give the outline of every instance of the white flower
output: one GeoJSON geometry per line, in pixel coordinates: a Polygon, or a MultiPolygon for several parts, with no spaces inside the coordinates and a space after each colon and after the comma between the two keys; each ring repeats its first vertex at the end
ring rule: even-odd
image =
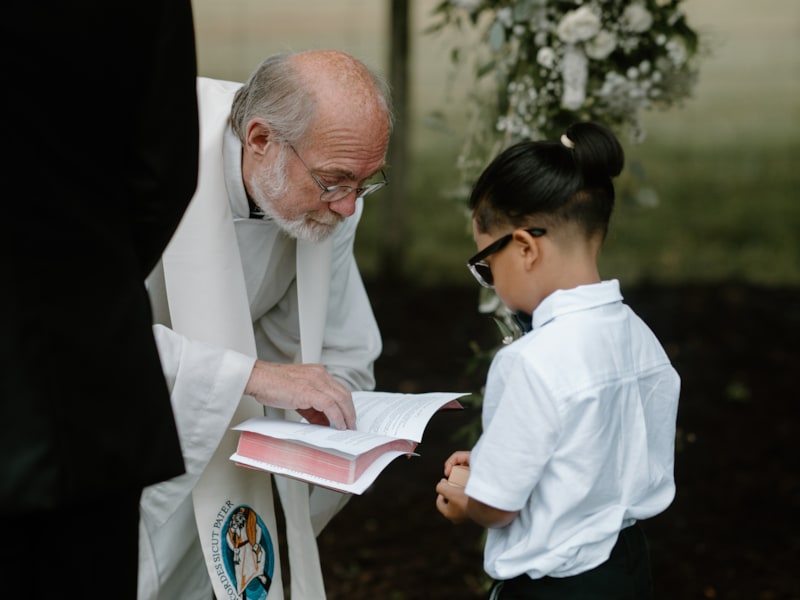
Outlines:
{"type": "Polygon", "coordinates": [[[497,20],[501,23],[506,27],[511,27],[513,23],[513,18],[512,9],[509,7],[503,7],[497,11],[497,20]]]}
{"type": "Polygon", "coordinates": [[[477,9],[482,4],[482,0],[450,0],[451,4],[456,7],[460,9],[471,13],[477,9]]]}
{"type": "Polygon", "coordinates": [[[599,32],[601,25],[599,16],[593,12],[589,6],[583,5],[577,9],[566,13],[557,26],[557,34],[560,39],[567,43],[574,43],[591,39],[599,32]]]}
{"type": "Polygon", "coordinates": [[[688,53],[685,44],[678,38],[674,37],[667,42],[666,47],[669,56],[675,65],[681,66],[685,63],[688,57],[688,53]]]}
{"type": "Polygon", "coordinates": [[[582,50],[572,44],[567,49],[564,55],[562,65],[562,73],[564,86],[561,101],[561,106],[568,110],[577,110],[582,106],[586,98],[586,84],[588,76],[588,59],[582,50]]]}
{"type": "Polygon", "coordinates": [[[538,64],[548,69],[552,69],[555,65],[556,61],[556,55],[554,50],[550,47],[541,47],[537,53],[536,60],[538,64]]]}
{"type": "Polygon", "coordinates": [[[634,3],[625,7],[622,17],[623,26],[628,30],[638,33],[647,32],[653,24],[653,15],[647,10],[643,4],[638,3],[634,3]]]}
{"type": "Polygon", "coordinates": [[[585,43],[585,51],[589,58],[596,60],[604,60],[613,52],[617,45],[617,38],[615,34],[606,30],[600,30],[597,35],[585,43]]]}
{"type": "Polygon", "coordinates": [[[486,163],[486,154],[495,154],[499,148],[521,139],[542,139],[556,136],[572,121],[590,119],[605,123],[615,130],[627,130],[635,142],[644,137],[643,112],[656,107],[665,108],[678,104],[688,96],[697,79],[698,36],[688,25],[681,5],[689,0],[575,0],[560,2],[549,0],[450,0],[444,4],[445,23],[460,27],[464,24],[464,11],[469,13],[469,21],[484,29],[485,48],[473,49],[464,44],[458,50],[476,50],[478,79],[488,84],[485,94],[476,95],[471,107],[474,111],[474,131],[467,133],[467,159],[458,165],[467,178],[474,178],[478,169],[486,163]]]}

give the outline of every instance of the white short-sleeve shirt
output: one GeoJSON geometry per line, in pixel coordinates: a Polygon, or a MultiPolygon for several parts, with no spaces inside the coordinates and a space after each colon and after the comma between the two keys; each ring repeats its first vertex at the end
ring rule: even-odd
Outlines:
{"type": "Polygon", "coordinates": [[[483,431],[471,454],[471,474],[465,491],[469,496],[498,509],[521,512],[507,527],[489,529],[484,554],[484,570],[495,579],[509,579],[524,573],[533,578],[571,576],[598,566],[608,558],[622,528],[662,512],[674,499],[674,443],[680,380],[660,343],[645,323],[623,302],[618,281],[612,280],[551,293],[533,312],[533,331],[497,352],[489,371],[482,409],[483,431]]]}

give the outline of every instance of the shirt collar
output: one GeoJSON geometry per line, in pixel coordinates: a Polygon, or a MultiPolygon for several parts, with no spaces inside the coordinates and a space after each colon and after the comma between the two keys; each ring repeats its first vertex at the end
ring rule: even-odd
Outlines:
{"type": "Polygon", "coordinates": [[[623,301],[618,280],[613,279],[597,283],[578,286],[567,290],[557,290],[545,298],[534,311],[532,316],[533,328],[537,328],[560,316],[571,313],[591,309],[603,305],[623,301]]]}

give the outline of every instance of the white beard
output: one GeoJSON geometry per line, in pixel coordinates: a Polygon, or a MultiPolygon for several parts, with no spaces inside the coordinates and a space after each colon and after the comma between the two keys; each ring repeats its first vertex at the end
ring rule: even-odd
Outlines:
{"type": "Polygon", "coordinates": [[[288,186],[286,164],[287,152],[282,150],[273,164],[266,168],[255,172],[249,181],[255,204],[264,212],[265,217],[273,221],[288,235],[293,238],[315,242],[319,242],[328,238],[342,219],[338,214],[328,211],[321,213],[307,213],[294,220],[285,218],[276,207],[287,202],[288,186]]]}

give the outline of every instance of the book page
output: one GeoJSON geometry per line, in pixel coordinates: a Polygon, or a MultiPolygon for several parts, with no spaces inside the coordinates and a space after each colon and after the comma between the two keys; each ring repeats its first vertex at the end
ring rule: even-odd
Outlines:
{"type": "Polygon", "coordinates": [[[311,424],[306,421],[297,422],[263,417],[254,417],[233,428],[240,431],[248,431],[275,438],[293,441],[314,448],[324,448],[339,455],[352,458],[381,445],[393,442],[397,438],[358,430],[340,430],[327,426],[311,424]]]}
{"type": "Polygon", "coordinates": [[[230,457],[232,461],[241,466],[262,470],[289,477],[345,493],[362,494],[375,480],[385,467],[395,459],[408,453],[396,451],[391,451],[381,456],[373,462],[355,482],[349,484],[338,482],[278,466],[235,454],[230,457]]]}
{"type": "Polygon", "coordinates": [[[411,440],[417,443],[421,442],[424,429],[435,412],[444,408],[464,408],[456,399],[468,395],[468,393],[436,392],[417,394],[407,394],[383,392],[367,392],[361,391],[352,393],[357,416],[356,431],[367,431],[376,434],[411,440]]]}

